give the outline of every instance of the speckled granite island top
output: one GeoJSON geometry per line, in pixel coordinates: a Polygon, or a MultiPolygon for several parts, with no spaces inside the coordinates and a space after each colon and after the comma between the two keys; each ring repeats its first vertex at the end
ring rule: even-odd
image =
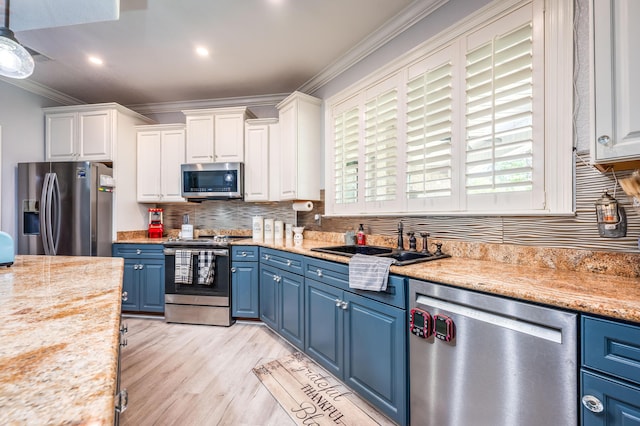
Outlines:
{"type": "Polygon", "coordinates": [[[14,264],[11,268],[0,267],[0,425],[111,425],[114,420],[114,398],[116,382],[123,262],[121,258],[74,257],[61,256],[17,256],[14,264]]]}

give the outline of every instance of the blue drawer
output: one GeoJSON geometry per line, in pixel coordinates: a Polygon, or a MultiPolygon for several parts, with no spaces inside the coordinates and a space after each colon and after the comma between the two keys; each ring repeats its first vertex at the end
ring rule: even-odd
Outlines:
{"type": "Polygon", "coordinates": [[[388,304],[402,309],[406,309],[406,278],[401,276],[393,275],[389,275],[389,278],[386,291],[380,292],[351,289],[349,286],[349,265],[336,262],[327,261],[307,256],[305,259],[305,277],[331,285],[356,294],[388,304]]]}
{"type": "Polygon", "coordinates": [[[114,243],[112,246],[112,253],[113,257],[134,258],[143,258],[164,259],[163,249],[163,245],[159,244],[136,244],[114,243]]]}
{"type": "Polygon", "coordinates": [[[614,375],[620,378],[640,384],[640,327],[612,321],[583,316],[582,320],[583,334],[583,366],[614,375]]]}
{"type": "Polygon", "coordinates": [[[279,269],[302,275],[303,273],[303,256],[298,254],[291,253],[283,251],[266,248],[260,248],[260,262],[265,265],[270,265],[279,269]]]}
{"type": "Polygon", "coordinates": [[[231,246],[231,255],[232,261],[259,261],[259,246],[231,246]]]}

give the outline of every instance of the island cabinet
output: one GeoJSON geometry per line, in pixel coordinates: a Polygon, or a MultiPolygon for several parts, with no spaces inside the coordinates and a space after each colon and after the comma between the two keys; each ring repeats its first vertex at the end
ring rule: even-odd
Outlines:
{"type": "Polygon", "coordinates": [[[165,124],[163,125],[152,125],[136,126],[137,130],[137,200],[142,203],[171,202],[187,202],[181,195],[181,166],[185,161],[185,126],[181,124],[165,124]]]}
{"type": "Polygon", "coordinates": [[[232,292],[231,296],[232,316],[238,318],[259,318],[259,246],[232,246],[231,251],[232,266],[231,267],[231,278],[232,292]]]}
{"type": "Polygon", "coordinates": [[[592,154],[596,163],[612,163],[624,160],[640,160],[640,104],[636,101],[640,95],[640,81],[637,77],[640,72],[640,52],[637,47],[637,41],[640,37],[640,27],[638,23],[640,16],[640,3],[636,0],[591,0],[593,53],[594,87],[595,136],[592,145],[592,154]]]}
{"type": "Polygon", "coordinates": [[[582,317],[582,358],[581,381],[582,424],[586,426],[605,425],[640,425],[640,326],[586,316],[582,317]]]}
{"type": "Polygon", "coordinates": [[[244,162],[244,121],[255,116],[245,107],[234,107],[232,108],[222,108],[187,110],[181,111],[185,114],[186,132],[186,163],[235,162],[244,162]]]}
{"type": "Polygon", "coordinates": [[[260,282],[259,291],[260,319],[300,349],[304,351],[304,290],[303,259],[301,255],[265,248],[260,248],[260,282]]]}
{"type": "Polygon", "coordinates": [[[320,182],[318,178],[321,174],[320,164],[321,152],[321,100],[317,98],[298,92],[294,92],[275,107],[279,109],[280,135],[280,200],[320,200],[320,182]]]}
{"type": "Polygon", "coordinates": [[[374,292],[349,289],[348,265],[305,257],[305,333],[306,337],[305,352],[334,375],[342,380],[391,418],[402,425],[407,423],[407,349],[406,343],[407,323],[405,289],[405,278],[391,275],[386,292],[374,292]]]}
{"type": "Polygon", "coordinates": [[[123,296],[122,311],[160,313],[164,312],[164,284],[165,272],[163,249],[162,244],[127,244],[115,243],[112,248],[113,257],[124,257],[123,296]]]}

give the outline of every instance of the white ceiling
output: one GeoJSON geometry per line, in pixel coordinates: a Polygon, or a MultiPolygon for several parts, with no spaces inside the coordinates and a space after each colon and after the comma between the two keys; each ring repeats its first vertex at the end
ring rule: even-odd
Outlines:
{"type": "MultiPolygon", "coordinates": [[[[352,62],[375,43],[382,43],[386,28],[405,26],[420,13],[426,13],[446,0],[120,0],[120,14],[118,20],[19,31],[15,30],[18,41],[50,58],[36,57],[36,70],[29,80],[88,103],[115,102],[125,105],[255,96],[288,93],[298,89],[346,57],[352,62]],[[207,46],[211,54],[208,58],[198,57],[193,51],[197,45],[207,46]],[[87,55],[99,55],[105,62],[98,68],[87,62],[87,55]]],[[[27,13],[33,2],[52,1],[56,7],[78,8],[78,0],[11,0],[11,21],[19,25],[21,14],[27,13]],[[28,3],[28,7],[16,5],[22,2],[28,3]]],[[[81,0],[89,5],[101,2],[112,3],[118,0],[81,0]]]]}

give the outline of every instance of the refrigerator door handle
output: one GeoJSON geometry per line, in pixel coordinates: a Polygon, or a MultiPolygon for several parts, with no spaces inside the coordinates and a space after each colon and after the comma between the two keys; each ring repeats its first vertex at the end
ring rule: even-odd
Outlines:
{"type": "Polygon", "coordinates": [[[43,245],[44,252],[45,256],[50,254],[48,233],[48,228],[47,224],[49,219],[48,218],[50,212],[48,194],[49,194],[50,172],[44,175],[40,204],[41,219],[40,224],[40,232],[43,245]]]}
{"type": "MultiPolygon", "coordinates": [[[[56,256],[58,248],[60,236],[61,218],[61,201],[59,185],[57,174],[53,173],[52,172],[50,188],[51,186],[51,204],[54,210],[52,219],[56,221],[53,225],[53,229],[50,228],[50,234],[51,238],[50,242],[51,254],[56,256]]],[[[51,226],[51,219],[50,224],[51,226]]]]}

